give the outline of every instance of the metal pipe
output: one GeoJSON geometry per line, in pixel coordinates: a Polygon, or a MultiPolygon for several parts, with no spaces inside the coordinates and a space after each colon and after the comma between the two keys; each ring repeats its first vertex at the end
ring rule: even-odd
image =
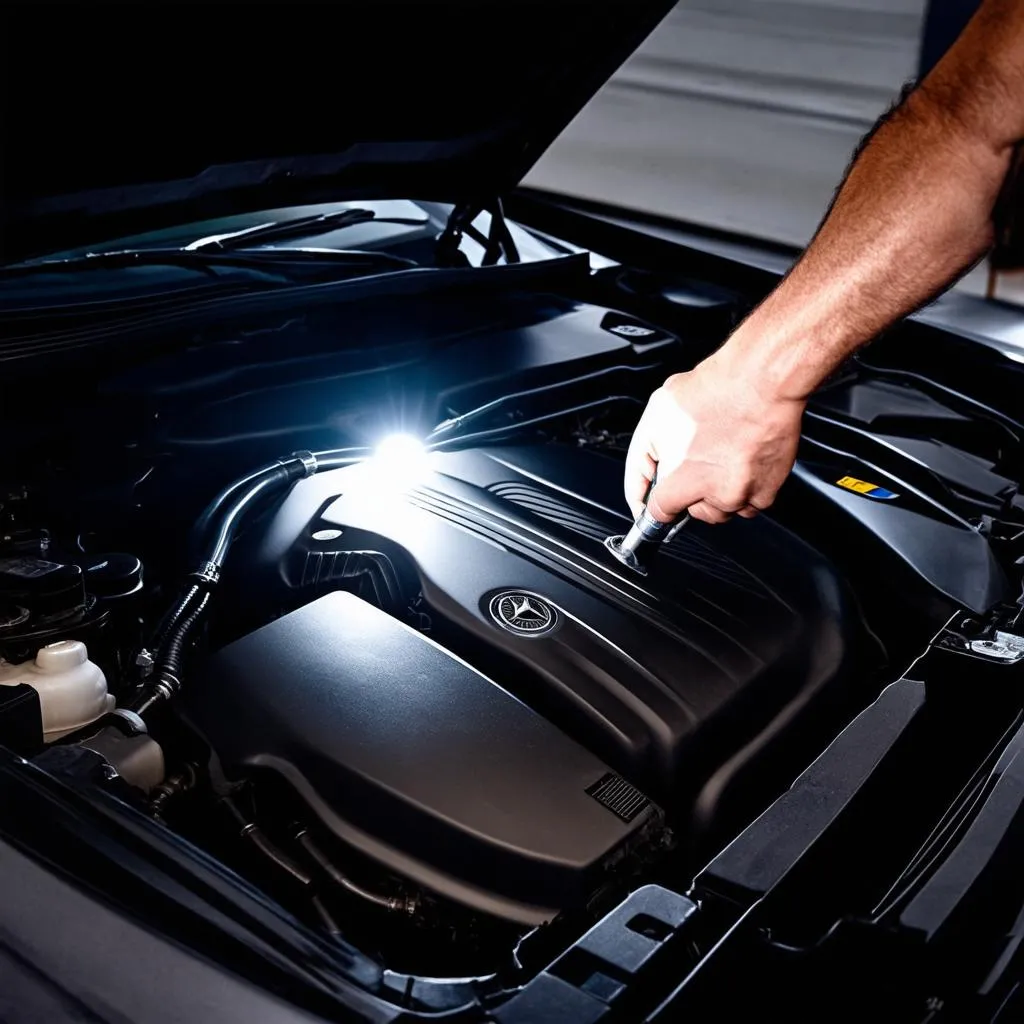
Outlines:
{"type": "Polygon", "coordinates": [[[194,788],[198,777],[194,766],[188,764],[182,770],[167,779],[155,788],[151,796],[150,807],[153,817],[160,817],[169,801],[175,797],[194,788]]]}
{"type": "Polygon", "coordinates": [[[566,408],[562,408],[527,419],[506,425],[442,439],[427,443],[429,450],[451,451],[484,441],[496,441],[530,427],[597,408],[603,411],[613,402],[623,401],[638,405],[643,404],[632,395],[611,395],[566,408]]]}
{"type": "Polygon", "coordinates": [[[324,928],[328,933],[334,936],[341,936],[341,930],[319,896],[314,894],[311,899],[312,905],[324,928]]]}
{"type": "Polygon", "coordinates": [[[295,835],[296,840],[327,876],[330,880],[351,894],[363,900],[388,911],[402,913],[409,916],[415,915],[419,908],[418,901],[413,897],[391,897],[382,895],[365,888],[352,880],[340,870],[314,842],[305,828],[300,828],[295,835]]]}
{"type": "Polygon", "coordinates": [[[286,854],[266,836],[256,823],[248,819],[230,797],[222,797],[221,802],[240,827],[239,836],[252,844],[270,861],[303,887],[312,887],[312,878],[299,864],[286,854]]]}

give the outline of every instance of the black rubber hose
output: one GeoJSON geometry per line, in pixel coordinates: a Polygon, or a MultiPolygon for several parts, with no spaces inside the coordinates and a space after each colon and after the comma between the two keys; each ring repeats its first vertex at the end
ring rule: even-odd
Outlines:
{"type": "Polygon", "coordinates": [[[268,466],[249,477],[239,489],[232,486],[230,495],[225,497],[220,495],[212,503],[218,507],[219,516],[202,517],[207,522],[216,522],[216,528],[211,538],[204,540],[201,558],[202,563],[217,567],[218,572],[223,565],[237,529],[249,508],[261,497],[308,475],[315,470],[315,462],[310,469],[300,456],[268,466]]]}
{"type": "Polygon", "coordinates": [[[181,666],[187,643],[196,627],[201,620],[209,603],[211,595],[209,591],[205,591],[188,613],[169,634],[162,660],[165,671],[180,680],[181,666]]]}
{"type": "Polygon", "coordinates": [[[199,780],[199,773],[193,764],[186,764],[182,770],[167,778],[152,791],[150,799],[150,810],[154,817],[160,818],[169,802],[195,788],[199,780]]]}
{"type": "Polygon", "coordinates": [[[159,628],[155,642],[156,654],[154,678],[134,703],[134,710],[141,715],[159,702],[170,698],[180,689],[182,663],[195,631],[203,618],[239,525],[250,508],[263,496],[313,474],[319,467],[316,458],[310,452],[299,452],[262,468],[223,489],[213,500],[200,518],[197,529],[202,548],[198,568],[191,574],[196,580],[167,615],[159,628]],[[205,536],[214,523],[216,527],[211,538],[205,536]]]}
{"type": "MultiPolygon", "coordinates": [[[[247,489],[267,471],[268,467],[264,466],[259,469],[238,480],[232,482],[221,490],[205,508],[196,523],[194,530],[194,535],[199,545],[206,541],[211,530],[211,525],[219,520],[228,508],[235,503],[239,495],[247,489]]],[[[275,462],[271,468],[276,468],[281,462],[275,462]]]]}
{"type": "Polygon", "coordinates": [[[266,859],[274,864],[301,886],[308,888],[312,886],[312,878],[299,864],[273,843],[250,817],[244,814],[230,797],[223,797],[220,802],[227,810],[239,828],[239,836],[254,846],[266,859]]]}
{"type": "Polygon", "coordinates": [[[203,618],[211,597],[210,591],[197,586],[192,589],[181,604],[177,624],[167,633],[162,650],[158,657],[153,680],[134,703],[131,710],[142,716],[156,704],[175,695],[180,690],[183,659],[194,632],[203,618]]]}
{"type": "Polygon", "coordinates": [[[221,569],[240,523],[251,507],[263,496],[322,470],[336,468],[354,463],[370,454],[366,448],[342,448],[315,453],[300,452],[265,466],[223,489],[206,508],[198,520],[196,531],[201,547],[201,566],[215,566],[217,573],[221,569]]]}
{"type": "Polygon", "coordinates": [[[167,637],[185,615],[201,589],[198,583],[192,585],[165,615],[154,634],[151,641],[151,648],[157,660],[167,637]]]}
{"type": "Polygon", "coordinates": [[[317,472],[341,468],[364,460],[372,453],[371,449],[363,447],[351,447],[321,451],[313,453],[317,472]]]}

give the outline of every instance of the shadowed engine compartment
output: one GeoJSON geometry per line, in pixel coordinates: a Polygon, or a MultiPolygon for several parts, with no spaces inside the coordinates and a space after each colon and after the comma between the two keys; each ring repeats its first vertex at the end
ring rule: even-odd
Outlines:
{"type": "MultiPolygon", "coordinates": [[[[796,538],[768,520],[717,531],[696,529],[680,534],[648,577],[636,577],[609,557],[600,541],[623,517],[614,507],[620,474],[618,460],[560,445],[425,454],[410,487],[383,480],[374,459],[300,482],[269,521],[227,594],[240,613],[245,593],[299,607],[213,656],[183,701],[229,775],[268,769],[297,789],[323,826],[359,847],[385,841],[390,861],[431,859],[435,867],[472,866],[474,882],[543,906],[581,906],[598,885],[577,893],[556,873],[543,885],[528,863],[579,859],[562,847],[588,835],[589,819],[634,833],[653,831],[648,797],[672,809],[671,819],[692,837],[699,828],[753,806],[763,789],[749,777],[775,722],[872,666],[868,636],[834,570],[796,538]],[[391,797],[447,823],[467,813],[478,790],[483,807],[500,804],[500,823],[461,822],[461,847],[393,808],[391,797]],[[529,860],[495,861],[493,850],[517,845],[529,860]],[[502,695],[500,711],[476,700],[476,690],[502,695]],[[582,769],[561,749],[593,752],[582,769]],[[405,623],[390,630],[370,602],[405,623]],[[615,790],[629,813],[599,796],[615,790]],[[355,597],[347,603],[330,600],[342,587],[355,597]],[[350,671],[363,680],[356,688],[344,682],[350,671]],[[405,764],[398,779],[382,770],[405,764]]],[[[483,907],[482,895],[461,893],[462,902],[483,907]]],[[[503,916],[531,916],[507,907],[503,916]]]]}
{"type": "MultiPolygon", "coordinates": [[[[691,281],[662,300],[613,268],[590,275],[574,256],[551,268],[509,267],[515,281],[387,298],[370,294],[345,303],[208,324],[185,346],[155,337],[152,355],[61,393],[35,437],[11,458],[0,566],[0,654],[16,669],[0,709],[0,740],[47,771],[117,793],[157,835],[209,853],[295,923],[356,951],[382,991],[415,988],[415,1008],[451,1009],[472,992],[500,991],[535,973],[638,887],[656,883],[685,892],[695,872],[753,819],[960,607],[983,618],[1016,598],[1009,567],[1020,554],[1019,449],[1008,417],[884,367],[850,364],[811,405],[798,467],[772,514],[712,528],[695,522],[664,547],[644,577],[630,572],[602,544],[629,524],[621,492],[623,451],[649,390],[702,357],[743,310],[722,288],[691,281]],[[103,689],[85,721],[43,730],[56,706],[47,675],[58,660],[103,689]],[[377,442],[396,432],[420,441],[388,460],[377,442]],[[923,443],[934,446],[927,475],[919,467],[923,443]],[[81,645],[41,656],[46,643],[81,645]]],[[[5,415],[39,415],[7,384],[5,415]]]]}

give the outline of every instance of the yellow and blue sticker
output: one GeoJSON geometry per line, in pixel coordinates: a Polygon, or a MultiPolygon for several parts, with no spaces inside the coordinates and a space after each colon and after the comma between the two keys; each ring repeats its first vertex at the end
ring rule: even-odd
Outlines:
{"type": "Polygon", "coordinates": [[[897,498],[898,494],[881,486],[849,476],[845,476],[836,481],[837,485],[855,493],[878,500],[891,500],[897,498]]]}

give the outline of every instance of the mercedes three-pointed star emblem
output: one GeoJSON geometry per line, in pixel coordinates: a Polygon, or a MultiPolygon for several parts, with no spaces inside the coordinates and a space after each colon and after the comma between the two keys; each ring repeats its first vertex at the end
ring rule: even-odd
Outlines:
{"type": "Polygon", "coordinates": [[[490,613],[495,622],[505,629],[516,634],[534,636],[550,631],[556,623],[556,612],[546,601],[534,595],[517,591],[507,591],[496,595],[490,602],[490,613]]]}

